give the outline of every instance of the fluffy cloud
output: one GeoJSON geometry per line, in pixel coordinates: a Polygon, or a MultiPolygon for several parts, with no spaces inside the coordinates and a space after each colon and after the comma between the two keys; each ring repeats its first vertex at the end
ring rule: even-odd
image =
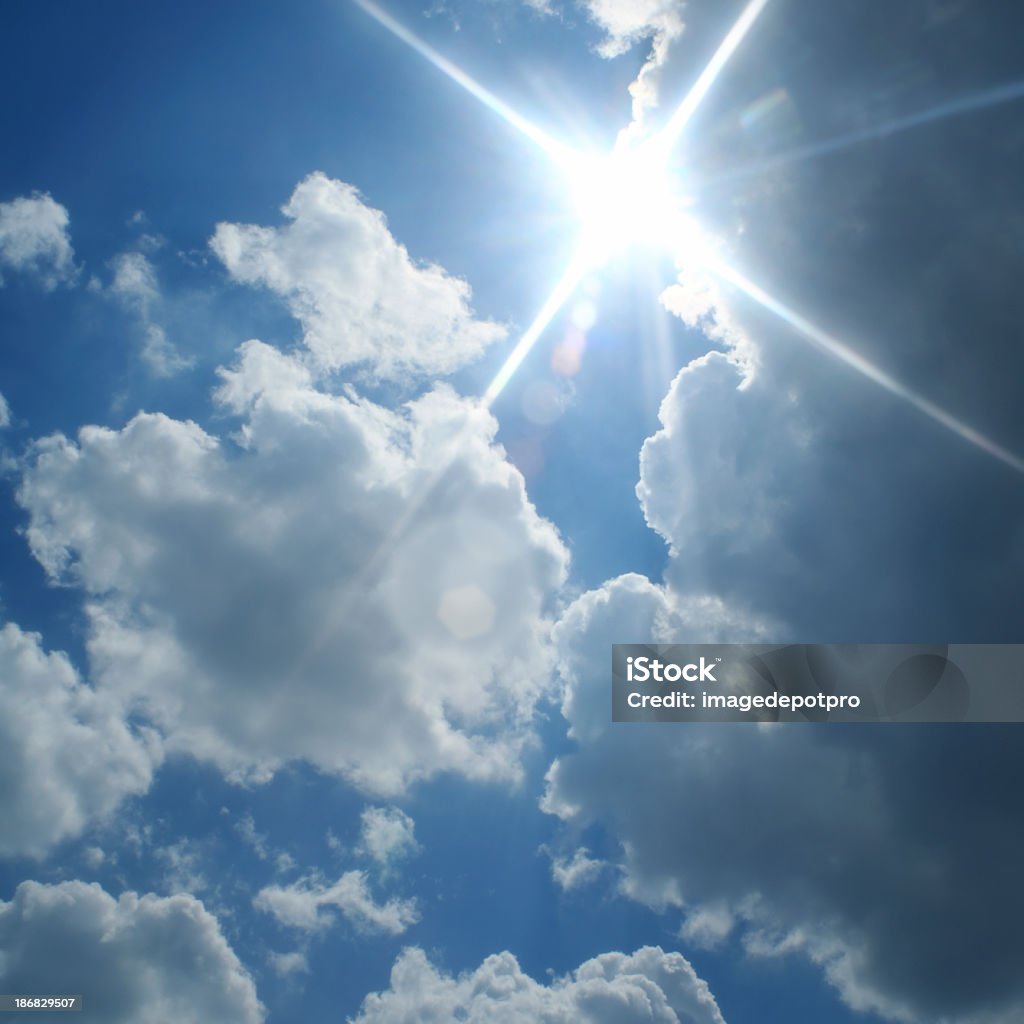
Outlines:
{"type": "Polygon", "coordinates": [[[43,651],[38,635],[25,633],[11,623],[0,629],[0,745],[4,752],[0,768],[0,809],[5,825],[0,834],[0,855],[41,855],[58,840],[79,834],[89,822],[107,817],[125,796],[147,790],[159,751],[151,735],[138,735],[125,724],[121,707],[109,694],[100,694],[82,683],[64,653],[43,651]]]}
{"type": "Polygon", "coordinates": [[[681,35],[684,29],[682,0],[583,0],[583,4],[592,20],[606,32],[606,38],[599,50],[606,57],[618,56],[644,40],[651,40],[651,52],[637,77],[629,87],[633,100],[633,116],[635,121],[641,121],[645,113],[658,104],[658,78],[668,58],[672,43],[681,35]]]}
{"type": "Polygon", "coordinates": [[[20,197],[8,202],[0,203],[0,267],[35,275],[48,290],[74,277],[73,252],[68,234],[69,215],[67,209],[47,194],[38,194],[31,197],[20,197]]]}
{"type": "Polygon", "coordinates": [[[191,362],[180,355],[168,339],[163,328],[154,318],[154,307],[159,303],[161,296],[153,264],[144,253],[134,251],[120,254],[114,261],[114,274],[110,290],[121,303],[138,317],[145,339],[141,355],[155,377],[169,377],[190,366],[191,362]]]}
{"type": "Polygon", "coordinates": [[[284,762],[300,758],[377,793],[396,793],[415,779],[449,769],[477,779],[515,779],[534,704],[547,679],[546,614],[565,574],[567,555],[556,533],[529,505],[521,477],[492,442],[496,424],[488,414],[443,388],[392,412],[348,393],[333,397],[314,389],[304,367],[259,342],[248,342],[217,396],[222,407],[243,416],[237,445],[219,440],[193,423],[142,413],[119,431],[87,426],[75,442],[58,435],[38,442],[20,490],[32,551],[53,578],[74,581],[88,593],[90,670],[99,690],[116,694],[163,731],[169,749],[188,752],[241,777],[265,778],[284,762]],[[472,604],[455,617],[446,595],[469,592],[494,611],[483,619],[472,604]]]}
{"type": "Polygon", "coordinates": [[[367,367],[376,377],[389,378],[410,374],[446,374],[472,360],[488,345],[502,337],[505,331],[495,324],[474,320],[469,306],[470,286],[434,265],[415,263],[391,235],[382,214],[363,205],[354,187],[315,172],[298,185],[283,211],[290,223],[279,228],[223,223],[218,226],[210,244],[235,281],[266,287],[283,297],[303,328],[305,342],[320,367],[330,369],[355,365],[367,367]]]}
{"type": "Polygon", "coordinates": [[[684,27],[682,17],[683,3],[679,0],[583,0],[583,5],[592,19],[608,34],[602,49],[606,56],[614,56],[622,54],[642,40],[653,38],[656,51],[681,34],[684,27]]]}
{"type": "Polygon", "coordinates": [[[415,853],[418,847],[414,834],[414,821],[398,808],[380,808],[372,807],[363,810],[361,817],[360,851],[380,866],[385,868],[397,861],[415,853]]]}
{"type": "Polygon", "coordinates": [[[310,970],[307,959],[304,953],[297,951],[283,953],[269,953],[268,962],[275,973],[282,977],[287,977],[297,974],[307,974],[310,970]]]}
{"type": "Polygon", "coordinates": [[[127,893],[116,900],[97,885],[73,881],[50,886],[27,880],[18,887],[12,901],[0,904],[0,984],[6,992],[82,994],[86,1016],[115,1024],[164,1024],[168,1019],[190,1024],[218,1020],[230,1024],[257,1024],[265,1017],[252,981],[225,940],[216,921],[197,900],[184,894],[167,898],[127,893]]]}
{"type": "Polygon", "coordinates": [[[564,711],[578,747],[551,766],[544,806],[578,831],[600,825],[618,840],[625,892],[654,907],[682,911],[682,937],[699,946],[713,945],[735,932],[753,956],[801,954],[819,966],[850,1006],[900,1020],[1010,1023],[1024,1010],[1018,966],[1024,953],[1017,928],[1024,906],[1017,878],[1024,825],[1013,812],[1022,765],[1019,741],[1010,730],[924,727],[895,731],[787,726],[613,726],[609,723],[607,646],[610,641],[764,640],[766,628],[712,600],[686,598],[634,576],[613,581],[574,602],[556,630],[566,691],[564,711]]]}
{"type": "Polygon", "coordinates": [[[4,396],[0,393],[0,429],[8,427],[10,424],[11,419],[10,408],[4,396]]]}
{"type": "Polygon", "coordinates": [[[282,924],[305,931],[319,931],[330,926],[335,918],[333,911],[337,911],[359,931],[399,935],[420,919],[415,900],[390,899],[383,903],[374,901],[365,872],[355,870],[346,872],[335,882],[329,884],[314,876],[307,877],[287,886],[269,886],[261,889],[254,900],[254,906],[271,914],[282,924]]]}
{"type": "Polygon", "coordinates": [[[552,857],[552,877],[562,890],[569,891],[584,886],[596,879],[601,872],[604,866],[603,862],[590,857],[587,850],[583,848],[577,848],[571,858],[552,857]]]}
{"type": "Polygon", "coordinates": [[[644,947],[633,954],[605,953],[583,963],[574,973],[544,986],[524,974],[512,953],[505,952],[488,957],[476,970],[456,977],[439,972],[418,947],[404,950],[392,969],[390,989],[367,996],[355,1024],[420,1024],[455,1020],[471,1024],[526,1024],[543,1020],[547,1024],[655,1024],[725,1024],[713,996],[685,959],[679,953],[667,953],[657,947],[644,947]]]}
{"type": "MultiPolygon", "coordinates": [[[[613,641],[815,640],[894,641],[932,637],[983,642],[1019,639],[1024,557],[1024,507],[1019,475],[801,339],[784,322],[686,269],[662,302],[714,348],[680,370],[659,410],[660,427],[643,445],[637,491],[647,521],[669,544],[670,560],[661,587],[635,576],[613,580],[571,605],[557,629],[566,718],[577,748],[550,767],[545,807],[569,824],[568,836],[596,827],[618,842],[623,886],[636,899],[681,916],[681,938],[705,947],[735,936],[753,956],[800,955],[818,966],[850,1006],[901,1021],[1011,1024],[1024,1008],[1017,965],[1024,956],[1018,925],[1024,906],[1015,878],[1024,829],[1017,811],[1024,756],[1012,730],[923,727],[908,730],[769,727],[609,727],[607,644],[613,641]]],[[[816,182],[811,174],[731,198],[723,222],[733,229],[718,251],[742,268],[770,264],[763,285],[913,388],[1020,450],[1019,360],[1000,343],[1021,313],[1017,264],[1008,258],[974,268],[965,238],[995,237],[989,216],[970,197],[983,185],[1005,198],[1017,194],[1012,175],[988,181],[982,157],[955,190],[940,176],[924,187],[892,169],[941,165],[950,147],[968,151],[976,138],[967,131],[956,145],[943,133],[878,160],[855,161],[816,182]],[[902,230],[907,225],[943,225],[935,234],[902,230]]],[[[905,57],[906,35],[891,44],[905,57]]]]}
{"type": "MultiPolygon", "coordinates": [[[[715,350],[687,365],[676,377],[660,409],[661,430],[646,440],[641,451],[638,493],[647,523],[666,539],[681,576],[692,579],[690,559],[713,548],[723,561],[740,559],[776,543],[778,522],[789,500],[783,486],[773,485],[774,464],[764,434],[747,429],[751,419],[768,419],[778,402],[777,392],[756,380],[744,390],[745,378],[732,357],[715,350]]],[[[792,459],[801,459],[805,473],[811,470],[819,455],[798,407],[785,407],[776,413],[771,442],[777,458],[785,449],[792,459]]]]}

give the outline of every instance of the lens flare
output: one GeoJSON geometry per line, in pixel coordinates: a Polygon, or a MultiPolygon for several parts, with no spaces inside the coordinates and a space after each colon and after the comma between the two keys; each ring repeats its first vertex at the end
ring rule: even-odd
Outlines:
{"type": "MultiPolygon", "coordinates": [[[[638,143],[622,142],[608,154],[592,155],[578,152],[542,130],[386,13],[374,0],[354,0],[364,11],[539,147],[563,173],[576,207],[581,237],[570,264],[483,394],[480,406],[489,409],[542,335],[590,272],[621,250],[637,245],[662,247],[681,263],[700,263],[791,326],[802,337],[951,432],[1015,470],[1024,472],[1024,460],[908,387],[793,310],[787,307],[715,255],[692,219],[685,215],[669,166],[675,144],[716,81],[768,5],[769,0],[750,0],[661,131],[638,143]]],[[[784,155],[769,163],[822,155],[871,138],[1016,99],[1024,95],[1024,83],[1014,82],[991,91],[948,103],[939,108],[784,155]]]]}

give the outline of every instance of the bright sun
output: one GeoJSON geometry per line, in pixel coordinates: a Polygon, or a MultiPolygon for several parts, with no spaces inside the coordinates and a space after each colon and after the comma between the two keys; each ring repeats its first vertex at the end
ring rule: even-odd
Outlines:
{"type": "Polygon", "coordinates": [[[607,154],[573,156],[566,169],[580,227],[581,241],[596,264],[603,263],[621,251],[636,246],[665,249],[677,242],[680,200],[668,168],[668,154],[657,138],[633,146],[620,145],[607,154]]]}

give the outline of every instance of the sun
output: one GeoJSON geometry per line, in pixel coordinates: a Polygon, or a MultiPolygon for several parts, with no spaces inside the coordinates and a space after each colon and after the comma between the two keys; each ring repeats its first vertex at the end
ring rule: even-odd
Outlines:
{"type": "Polygon", "coordinates": [[[678,269],[696,267],[725,283],[786,323],[811,344],[835,358],[950,431],[1023,474],[1024,460],[909,388],[851,348],[766,292],[720,255],[686,209],[688,204],[670,167],[670,154],[710,89],[767,6],[770,0],[749,0],[698,77],[658,133],[638,140],[629,133],[639,126],[635,120],[610,153],[590,155],[576,151],[522,115],[386,13],[375,0],[353,0],[372,17],[537,146],[565,175],[578,222],[579,243],[566,269],[480,398],[483,406],[489,409],[531,349],[584,279],[597,268],[625,252],[639,247],[657,250],[673,259],[678,269]]]}
{"type": "Polygon", "coordinates": [[[677,247],[682,201],[677,183],[670,171],[668,150],[656,138],[637,143],[620,143],[611,152],[600,154],[574,154],[563,166],[576,216],[581,245],[595,265],[603,264],[624,251],[638,247],[669,251],[677,247]]]}

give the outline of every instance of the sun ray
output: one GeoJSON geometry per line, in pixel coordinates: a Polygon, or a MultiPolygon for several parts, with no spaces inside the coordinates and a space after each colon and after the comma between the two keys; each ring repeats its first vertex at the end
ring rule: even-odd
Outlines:
{"type": "Polygon", "coordinates": [[[728,183],[754,176],[781,166],[829,155],[865,142],[889,137],[908,130],[942,120],[980,111],[995,106],[1024,99],[1024,80],[1018,80],[952,100],[925,110],[891,119],[871,127],[847,133],[826,141],[807,144],[710,178],[708,184],[728,183]]]}
{"type": "Polygon", "coordinates": [[[428,44],[390,15],[372,0],[353,0],[356,4],[396,37],[418,53],[448,77],[538,146],[552,159],[560,163],[572,157],[572,149],[546,132],[517,111],[428,44]]]}
{"type": "MultiPolygon", "coordinates": [[[[579,188],[583,177],[592,172],[608,176],[610,188],[599,187],[583,206],[598,209],[614,244],[628,244],[630,240],[601,204],[616,203],[615,190],[636,192],[649,187],[651,175],[667,168],[669,154],[714,83],[768,5],[769,0],[749,0],[708,63],[662,129],[632,150],[596,159],[576,151],[548,134],[419,38],[371,0],[354,0],[365,12],[534,143],[560,167],[573,187],[579,188]],[[640,170],[633,174],[629,162],[639,162],[640,170]]],[[[905,385],[839,340],[775,298],[716,255],[700,239],[700,232],[675,210],[666,210],[665,239],[679,226],[687,240],[683,254],[674,247],[682,263],[695,260],[788,324],[801,336],[956,435],[1019,472],[1024,472],[1024,460],[905,385]]],[[[579,246],[568,267],[481,397],[480,406],[488,410],[586,274],[601,260],[588,250],[596,240],[584,224],[579,246]]],[[[944,118],[966,113],[1024,96],[1024,83],[1015,82],[824,143],[801,148],[759,164],[757,170],[790,160],[805,159],[944,118]]],[[[628,220],[635,205],[622,209],[628,220]]]]}
{"type": "Polygon", "coordinates": [[[666,152],[673,147],[684,129],[707,95],[715,81],[753,26],[770,0],[750,0],[682,101],[657,136],[666,152]]]}
{"type": "Polygon", "coordinates": [[[587,272],[592,266],[592,259],[582,250],[578,250],[564,273],[535,317],[490,383],[482,396],[481,403],[484,408],[489,408],[500,394],[515,372],[537,342],[544,331],[571,296],[587,272]]]}
{"type": "Polygon", "coordinates": [[[807,340],[885,390],[907,403],[938,424],[1018,472],[1024,472],[1024,459],[997,443],[930,400],[917,393],[842,342],[775,298],[725,261],[713,256],[705,258],[703,266],[732,285],[789,325],[807,340]]]}

